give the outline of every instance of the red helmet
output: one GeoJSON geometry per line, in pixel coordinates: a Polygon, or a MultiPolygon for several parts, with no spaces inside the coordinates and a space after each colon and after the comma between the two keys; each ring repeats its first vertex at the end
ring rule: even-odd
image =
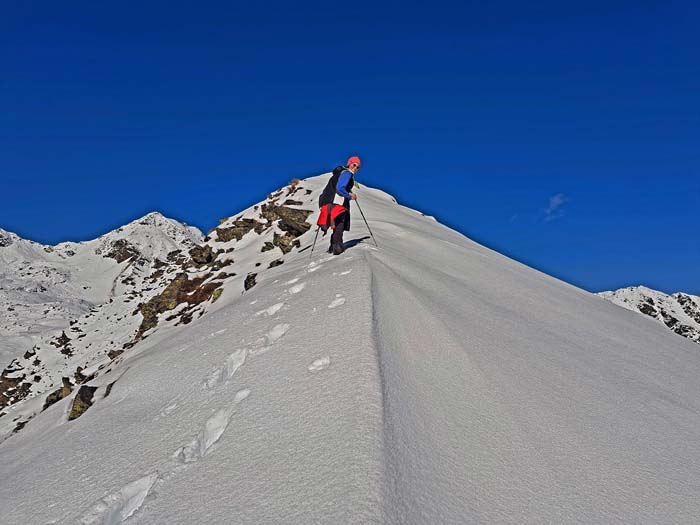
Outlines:
{"type": "Polygon", "coordinates": [[[353,164],[357,164],[358,167],[360,167],[361,163],[360,158],[357,156],[352,156],[348,159],[347,164],[348,168],[350,166],[353,164]]]}

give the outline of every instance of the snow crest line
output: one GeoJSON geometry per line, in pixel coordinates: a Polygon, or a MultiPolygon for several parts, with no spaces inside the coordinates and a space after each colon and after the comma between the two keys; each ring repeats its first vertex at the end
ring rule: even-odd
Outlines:
{"type": "Polygon", "coordinates": [[[369,269],[370,279],[370,300],[372,324],[372,339],[378,377],[381,406],[382,433],[381,440],[381,454],[383,458],[384,470],[381,477],[385,480],[381,485],[383,506],[382,504],[383,522],[388,523],[405,523],[406,512],[401,509],[401,495],[399,490],[397,460],[393,446],[396,442],[389,414],[389,399],[387,385],[385,365],[382,357],[384,350],[377,305],[379,291],[373,266],[369,255],[364,255],[369,269]]]}

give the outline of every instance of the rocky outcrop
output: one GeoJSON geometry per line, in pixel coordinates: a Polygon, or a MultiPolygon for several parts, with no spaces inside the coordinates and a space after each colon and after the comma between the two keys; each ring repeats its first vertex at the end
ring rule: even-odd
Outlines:
{"type": "MultiPolygon", "coordinates": [[[[215,290],[221,287],[221,283],[210,282],[203,285],[208,276],[204,276],[191,279],[183,272],[177,275],[160,294],[154,297],[147,302],[140,305],[135,313],[139,313],[143,316],[143,320],[137,332],[136,340],[143,338],[144,333],[158,325],[158,315],[174,309],[179,305],[185,303],[190,306],[199,304],[210,299],[215,290]]],[[[181,315],[186,313],[187,308],[179,313],[181,315]]]]}
{"type": "Polygon", "coordinates": [[[246,277],[244,284],[244,288],[246,291],[255,286],[256,284],[256,280],[257,274],[255,273],[249,273],[246,277]]]}
{"type": "Polygon", "coordinates": [[[693,298],[692,296],[685,294],[681,293],[677,293],[673,295],[674,298],[681,307],[688,317],[700,325],[700,301],[698,301],[698,297],[693,298]]]}
{"type": "Polygon", "coordinates": [[[69,378],[65,377],[62,380],[62,387],[48,395],[45,400],[42,410],[45,410],[57,402],[64,398],[69,396],[72,391],[72,385],[69,378]]]}
{"type": "Polygon", "coordinates": [[[243,237],[245,235],[251,231],[254,231],[259,234],[263,232],[267,227],[267,225],[254,219],[243,218],[243,219],[234,220],[231,226],[227,227],[219,227],[215,229],[218,242],[228,242],[235,239],[235,240],[240,241],[243,237]]]}
{"type": "Polygon", "coordinates": [[[192,260],[196,265],[201,266],[210,263],[215,259],[215,255],[210,245],[203,245],[192,248],[189,252],[189,254],[192,260]]]}
{"type": "Polygon", "coordinates": [[[92,406],[94,394],[98,387],[83,385],[78,391],[73,401],[68,418],[69,421],[77,419],[81,416],[92,406]]]}
{"type": "Polygon", "coordinates": [[[66,334],[63,330],[61,336],[48,343],[60,350],[61,353],[67,356],[71,356],[73,353],[70,343],[71,340],[66,334]]]}
{"type": "Polygon", "coordinates": [[[15,360],[13,363],[4,370],[0,376],[0,408],[3,408],[19,401],[27,397],[30,392],[31,386],[31,382],[25,381],[26,375],[21,373],[21,368],[18,370],[15,368],[17,364],[15,360]]]}
{"type": "Polygon", "coordinates": [[[133,257],[138,257],[139,253],[138,249],[125,239],[117,239],[109,245],[108,249],[96,250],[96,253],[105,257],[115,259],[119,264],[133,257]]]}
{"type": "Polygon", "coordinates": [[[306,220],[313,211],[292,208],[282,205],[276,205],[272,203],[262,204],[260,209],[262,217],[273,223],[276,221],[277,226],[282,230],[290,233],[293,237],[297,237],[305,233],[309,230],[311,226],[306,220]]]}
{"type": "Polygon", "coordinates": [[[272,244],[277,247],[281,250],[284,255],[290,252],[296,247],[296,248],[300,247],[300,243],[298,239],[293,235],[288,232],[281,235],[276,233],[273,235],[273,239],[272,244]]]}

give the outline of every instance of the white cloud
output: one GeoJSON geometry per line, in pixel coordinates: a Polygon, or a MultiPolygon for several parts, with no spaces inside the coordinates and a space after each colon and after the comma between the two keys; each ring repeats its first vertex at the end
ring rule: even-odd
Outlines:
{"type": "Polygon", "coordinates": [[[554,220],[563,216],[564,214],[563,205],[569,200],[563,193],[559,193],[554,195],[549,198],[549,203],[548,207],[544,209],[545,215],[545,221],[548,222],[554,220]]]}

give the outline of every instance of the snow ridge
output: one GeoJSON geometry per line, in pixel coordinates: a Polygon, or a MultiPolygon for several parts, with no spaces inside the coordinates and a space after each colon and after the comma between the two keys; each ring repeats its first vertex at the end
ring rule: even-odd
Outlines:
{"type": "MultiPolygon", "coordinates": [[[[93,406],[78,419],[66,421],[74,392],[36,415],[22,431],[0,444],[0,481],[0,516],[0,522],[110,523],[277,523],[612,522],[697,522],[700,514],[696,488],[700,483],[700,385],[700,356],[695,345],[659,325],[485,248],[416,211],[398,205],[389,195],[363,186],[358,193],[380,247],[371,245],[358,212],[345,253],[334,258],[323,253],[326,237],[309,257],[314,230],[301,231],[304,214],[287,211],[311,209],[328,176],[306,179],[245,212],[223,221],[191,256],[210,265],[232,256],[222,292],[187,325],[167,324],[173,309],[157,313],[155,327],[86,384],[95,388],[93,406]]],[[[187,273],[195,280],[202,274],[193,263],[187,273]]],[[[216,278],[206,277],[192,293],[216,278]]]]}

